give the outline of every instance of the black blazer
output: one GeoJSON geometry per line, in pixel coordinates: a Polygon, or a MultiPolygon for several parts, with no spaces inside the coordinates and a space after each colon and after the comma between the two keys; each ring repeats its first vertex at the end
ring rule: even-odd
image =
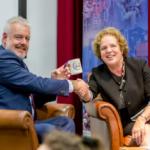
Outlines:
{"type": "MultiPolygon", "coordinates": [[[[123,89],[123,93],[125,105],[129,114],[129,117],[133,116],[143,108],[145,107],[149,100],[150,96],[150,69],[147,64],[145,60],[139,60],[135,58],[126,58],[125,61],[125,81],[126,79],[125,85],[123,89]]],[[[121,107],[120,98],[119,84],[113,79],[112,75],[105,64],[102,64],[92,70],[92,74],[90,78],[89,85],[94,97],[96,97],[99,92],[104,100],[109,102],[113,104],[119,111],[121,107]]]]}

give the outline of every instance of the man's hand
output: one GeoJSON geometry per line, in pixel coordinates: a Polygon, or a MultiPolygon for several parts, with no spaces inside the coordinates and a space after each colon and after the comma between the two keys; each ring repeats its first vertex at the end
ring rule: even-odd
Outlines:
{"type": "Polygon", "coordinates": [[[76,80],[72,80],[73,85],[74,89],[74,92],[79,96],[81,100],[88,101],[86,102],[90,101],[91,97],[89,87],[87,83],[83,80],[82,79],[78,79],[76,80]]]}
{"type": "Polygon", "coordinates": [[[69,79],[71,74],[70,71],[69,66],[67,65],[62,65],[62,66],[54,70],[51,74],[51,78],[54,79],[64,80],[65,79],[69,79]]]}

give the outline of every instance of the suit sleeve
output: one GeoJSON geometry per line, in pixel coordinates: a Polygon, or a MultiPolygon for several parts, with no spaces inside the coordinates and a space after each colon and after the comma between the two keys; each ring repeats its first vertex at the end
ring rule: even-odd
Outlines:
{"type": "Polygon", "coordinates": [[[17,90],[21,90],[21,92],[29,92],[37,94],[41,94],[50,95],[50,94],[55,95],[59,95],[68,96],[69,94],[69,86],[67,80],[56,80],[49,78],[45,78],[38,76],[35,75],[28,71],[28,69],[24,67],[24,65],[23,61],[10,54],[8,55],[3,54],[0,58],[0,83],[9,88],[12,88],[17,90]]]}

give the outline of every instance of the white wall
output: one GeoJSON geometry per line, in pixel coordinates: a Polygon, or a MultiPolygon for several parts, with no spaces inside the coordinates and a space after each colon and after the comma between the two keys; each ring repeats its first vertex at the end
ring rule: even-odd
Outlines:
{"type": "Polygon", "coordinates": [[[27,61],[26,61],[28,65],[30,70],[35,73],[44,76],[50,76],[50,72],[56,67],[56,31],[57,23],[56,25],[57,19],[56,11],[57,5],[57,0],[28,0],[27,3],[27,17],[31,25],[31,39],[29,53],[27,61]]]}
{"type": "Polygon", "coordinates": [[[0,39],[2,36],[1,37],[3,29],[3,28],[5,24],[5,23],[10,17],[18,15],[18,0],[0,0],[0,39]]]}
{"type": "MultiPolygon", "coordinates": [[[[31,25],[31,38],[29,52],[28,57],[25,61],[27,64],[31,72],[40,75],[47,77],[49,76],[51,71],[56,67],[56,42],[57,12],[57,0],[27,0],[27,18],[29,21],[31,25]]],[[[5,23],[10,17],[18,15],[18,0],[0,0],[1,3],[0,8],[0,36],[2,33],[3,27],[5,23]]]]}

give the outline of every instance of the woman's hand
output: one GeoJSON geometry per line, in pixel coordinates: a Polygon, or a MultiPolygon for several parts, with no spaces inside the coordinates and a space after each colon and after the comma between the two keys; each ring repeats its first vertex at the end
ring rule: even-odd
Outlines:
{"type": "Polygon", "coordinates": [[[81,101],[88,102],[89,102],[91,98],[90,89],[89,91],[89,86],[85,81],[81,79],[77,79],[77,80],[72,81],[74,88],[74,92],[79,96],[81,101]]]}
{"type": "Polygon", "coordinates": [[[137,145],[140,145],[143,141],[145,134],[145,127],[146,119],[144,117],[140,116],[136,119],[136,120],[132,130],[132,138],[136,141],[137,145]]]}

